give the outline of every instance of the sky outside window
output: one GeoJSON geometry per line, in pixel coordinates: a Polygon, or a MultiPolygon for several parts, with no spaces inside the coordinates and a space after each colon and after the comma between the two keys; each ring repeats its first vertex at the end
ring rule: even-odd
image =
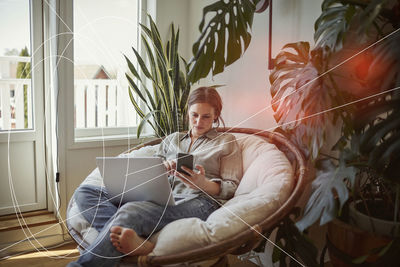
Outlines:
{"type": "Polygon", "coordinates": [[[25,46],[30,49],[30,39],[29,6],[29,0],[0,0],[0,34],[1,38],[0,47],[0,56],[9,55],[12,50],[20,52],[25,46]]]}

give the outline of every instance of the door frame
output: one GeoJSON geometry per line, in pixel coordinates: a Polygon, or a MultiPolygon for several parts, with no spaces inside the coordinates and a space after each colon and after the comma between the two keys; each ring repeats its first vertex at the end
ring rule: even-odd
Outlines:
{"type": "MultiPolygon", "coordinates": [[[[0,208],[0,215],[43,209],[47,209],[46,171],[45,173],[46,163],[45,159],[44,126],[44,120],[43,116],[44,112],[44,67],[43,28],[43,10],[42,1],[36,1],[30,0],[30,16],[31,52],[32,56],[31,63],[31,81],[33,117],[33,129],[13,131],[9,131],[0,133],[0,143],[7,143],[8,151],[13,142],[25,142],[30,141],[34,143],[34,155],[36,194],[35,202],[18,206],[17,211],[15,206],[0,208]]],[[[7,157],[7,160],[18,160],[7,157]]],[[[8,169],[9,176],[13,174],[8,169]]]]}

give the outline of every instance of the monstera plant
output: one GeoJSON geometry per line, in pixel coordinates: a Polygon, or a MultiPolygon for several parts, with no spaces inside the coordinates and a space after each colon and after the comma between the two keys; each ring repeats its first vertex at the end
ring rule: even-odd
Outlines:
{"type": "Polygon", "coordinates": [[[187,74],[189,70],[188,63],[178,54],[179,30],[175,32],[174,26],[172,23],[170,39],[164,44],[163,43],[156,25],[149,15],[150,24],[150,28],[141,24],[142,32],[141,37],[145,52],[144,58],[141,56],[136,49],[132,47],[139,69],[136,68],[134,63],[126,55],[125,58],[130,71],[126,74],[129,84],[129,93],[131,101],[137,113],[142,119],[137,130],[137,136],[139,137],[143,130],[145,125],[148,124],[152,127],[156,135],[160,137],[179,131],[184,131],[188,129],[186,117],[188,96],[190,91],[190,83],[187,78],[187,74]],[[145,64],[149,61],[149,67],[145,64]]]}
{"type": "MultiPolygon", "coordinates": [[[[318,220],[321,225],[331,221],[339,215],[343,217],[349,200],[358,201],[367,216],[393,221],[395,226],[400,220],[400,39],[400,2],[396,0],[375,1],[325,0],[322,4],[322,13],[315,23],[315,44],[313,49],[305,42],[287,44],[274,60],[274,68],[270,75],[272,102],[275,118],[280,126],[279,130],[299,145],[318,169],[317,177],[313,182],[313,190],[300,221],[296,225],[301,232],[318,220]],[[383,214],[386,207],[390,209],[387,216],[383,214]]],[[[399,260],[399,250],[400,230],[398,226],[390,233],[388,244],[365,255],[360,255],[350,263],[361,263],[370,258],[368,254],[387,255],[377,261],[384,266],[389,260],[399,260]]]]}

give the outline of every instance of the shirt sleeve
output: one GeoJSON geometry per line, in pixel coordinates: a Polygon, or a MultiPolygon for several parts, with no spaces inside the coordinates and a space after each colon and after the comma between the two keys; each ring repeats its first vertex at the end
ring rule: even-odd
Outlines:
{"type": "Polygon", "coordinates": [[[174,138],[174,134],[173,134],[166,136],[160,143],[156,152],[153,156],[160,157],[164,159],[164,160],[168,158],[168,154],[172,153],[171,152],[171,147],[174,147],[174,144],[172,144],[174,138]]]}
{"type": "Polygon", "coordinates": [[[160,157],[164,159],[164,160],[166,159],[165,146],[164,144],[165,140],[166,139],[162,140],[158,146],[158,148],[156,152],[153,156],[158,157],[160,157]]]}
{"type": "Polygon", "coordinates": [[[242,176],[242,154],[238,144],[234,136],[233,135],[228,139],[226,145],[227,154],[221,157],[220,162],[220,178],[211,178],[210,181],[216,182],[220,184],[220,191],[218,195],[216,195],[217,198],[226,200],[232,198],[236,190],[242,176]]]}

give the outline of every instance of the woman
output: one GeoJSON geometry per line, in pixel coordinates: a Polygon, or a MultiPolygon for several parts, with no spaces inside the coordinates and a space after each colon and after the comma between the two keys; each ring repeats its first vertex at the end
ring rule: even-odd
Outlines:
{"type": "Polygon", "coordinates": [[[221,121],[222,100],[216,90],[211,87],[201,87],[191,92],[188,101],[188,113],[190,130],[186,133],[175,133],[166,137],[159,147],[158,155],[165,158],[164,163],[172,181],[174,198],[186,198],[179,205],[165,207],[151,202],[143,201],[129,202],[118,208],[108,201],[108,195],[102,188],[91,186],[82,186],[78,188],[74,195],[76,202],[84,217],[100,232],[97,238],[88,249],[84,252],[76,263],[72,262],[69,266],[115,266],[123,255],[147,255],[153,250],[154,244],[147,239],[154,233],[160,230],[170,222],[183,218],[196,217],[204,220],[225,201],[233,196],[242,175],[242,164],[241,153],[233,135],[225,133],[218,133],[213,126],[221,121]],[[187,174],[176,171],[176,164],[175,157],[178,152],[189,153],[194,156],[195,170],[183,167],[187,174]]]}

